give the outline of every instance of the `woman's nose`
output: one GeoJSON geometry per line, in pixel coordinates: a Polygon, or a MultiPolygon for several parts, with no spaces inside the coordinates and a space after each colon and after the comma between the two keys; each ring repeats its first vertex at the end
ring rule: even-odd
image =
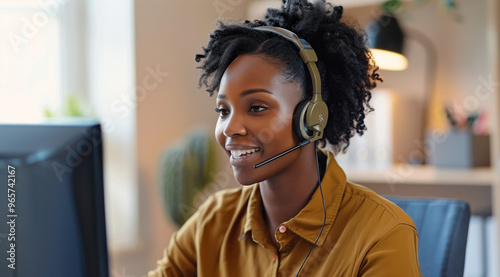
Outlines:
{"type": "Polygon", "coordinates": [[[242,136],[247,135],[247,131],[243,118],[234,114],[232,114],[226,121],[226,125],[223,131],[224,135],[227,137],[242,136]]]}

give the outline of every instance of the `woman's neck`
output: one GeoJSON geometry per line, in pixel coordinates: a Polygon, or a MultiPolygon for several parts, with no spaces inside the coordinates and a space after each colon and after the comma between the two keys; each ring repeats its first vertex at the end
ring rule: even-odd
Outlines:
{"type": "Polygon", "coordinates": [[[306,206],[317,187],[318,181],[315,156],[312,149],[306,149],[310,151],[304,151],[300,158],[286,171],[260,183],[260,191],[263,203],[264,211],[264,218],[268,226],[269,232],[276,246],[274,239],[274,233],[280,224],[289,220],[294,217],[306,206]]]}

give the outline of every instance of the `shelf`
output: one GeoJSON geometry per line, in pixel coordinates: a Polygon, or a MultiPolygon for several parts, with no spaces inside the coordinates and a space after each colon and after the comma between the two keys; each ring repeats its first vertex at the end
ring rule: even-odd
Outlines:
{"type": "Polygon", "coordinates": [[[470,169],[440,169],[430,166],[417,166],[405,164],[397,164],[384,169],[357,168],[347,167],[343,168],[349,181],[361,184],[407,184],[430,185],[450,185],[473,186],[492,186],[493,174],[491,168],[487,167],[482,167],[470,169]]]}
{"type": "Polygon", "coordinates": [[[384,169],[353,168],[343,167],[349,181],[365,186],[384,196],[409,197],[422,197],[447,198],[463,200],[469,203],[472,213],[479,215],[492,215],[493,200],[491,196],[493,189],[493,174],[491,169],[487,167],[468,169],[440,169],[430,166],[416,166],[401,164],[397,164],[384,169]]]}

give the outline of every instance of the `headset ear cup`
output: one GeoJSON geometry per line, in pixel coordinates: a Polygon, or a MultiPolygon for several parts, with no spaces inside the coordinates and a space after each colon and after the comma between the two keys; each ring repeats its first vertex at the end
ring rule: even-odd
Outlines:
{"type": "Polygon", "coordinates": [[[297,106],[294,112],[293,123],[293,125],[294,131],[300,141],[304,141],[309,139],[313,137],[313,132],[308,128],[306,120],[306,112],[308,108],[310,101],[308,100],[302,100],[297,106]]]}

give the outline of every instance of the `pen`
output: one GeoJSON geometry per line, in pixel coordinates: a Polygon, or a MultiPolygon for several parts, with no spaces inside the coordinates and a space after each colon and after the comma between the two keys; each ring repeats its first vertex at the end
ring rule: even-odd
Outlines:
{"type": "Polygon", "coordinates": [[[448,106],[449,105],[444,105],[444,107],[446,114],[447,119],[451,127],[455,129],[457,124],[457,123],[452,114],[448,106]]]}

